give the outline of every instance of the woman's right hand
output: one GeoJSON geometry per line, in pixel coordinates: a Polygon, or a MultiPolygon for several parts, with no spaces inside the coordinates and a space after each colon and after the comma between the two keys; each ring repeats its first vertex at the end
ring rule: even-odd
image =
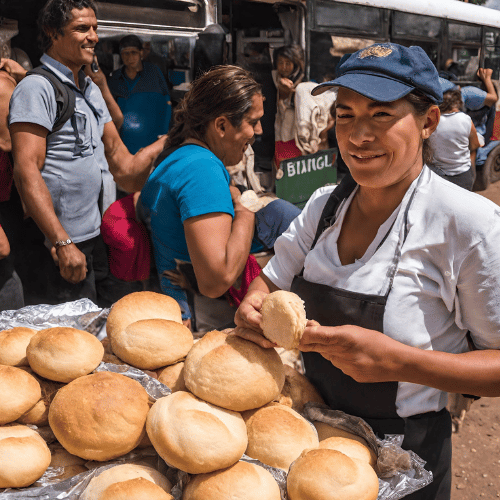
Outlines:
{"type": "Polygon", "coordinates": [[[278,347],[278,346],[265,338],[262,334],[262,330],[260,326],[262,319],[261,310],[263,301],[267,293],[260,290],[256,290],[248,292],[236,312],[234,322],[237,325],[233,333],[245,339],[253,342],[264,348],[278,347]]]}

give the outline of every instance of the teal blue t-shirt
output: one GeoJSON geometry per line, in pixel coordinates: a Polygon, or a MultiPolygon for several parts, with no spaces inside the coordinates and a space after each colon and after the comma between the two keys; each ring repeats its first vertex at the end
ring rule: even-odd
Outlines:
{"type": "Polygon", "coordinates": [[[171,153],[151,174],[141,192],[141,204],[149,219],[156,265],[160,279],[162,291],[179,301],[187,302],[186,293],[179,287],[173,285],[166,277],[162,276],[163,271],[175,269],[175,259],[190,261],[183,225],[184,221],[189,218],[210,213],[227,213],[234,217],[234,211],[229,186],[231,177],[222,162],[210,151],[198,145],[185,145],[171,153]]]}

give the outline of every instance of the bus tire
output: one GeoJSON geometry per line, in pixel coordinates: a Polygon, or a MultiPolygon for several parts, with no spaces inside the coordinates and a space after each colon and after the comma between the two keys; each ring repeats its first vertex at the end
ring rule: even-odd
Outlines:
{"type": "Polygon", "coordinates": [[[474,184],[474,190],[484,190],[492,183],[494,183],[500,180],[500,145],[497,145],[489,154],[481,170],[482,171],[477,172],[476,180],[474,184]]]}

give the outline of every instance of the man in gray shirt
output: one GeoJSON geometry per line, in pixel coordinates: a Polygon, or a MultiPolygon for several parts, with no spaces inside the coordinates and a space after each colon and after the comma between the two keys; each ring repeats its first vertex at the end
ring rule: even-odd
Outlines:
{"type": "Polygon", "coordinates": [[[82,72],[82,66],[92,64],[97,37],[96,7],[93,0],[49,0],[39,15],[40,38],[44,52],[41,63],[71,88],[75,95],[75,112],[59,131],[51,133],[57,114],[57,109],[54,90],[47,79],[39,75],[29,75],[18,84],[11,100],[9,122],[14,160],[14,178],[28,215],[32,217],[45,236],[46,243],[59,267],[58,276],[59,301],[87,297],[95,300],[96,294],[92,261],[95,250],[100,244],[100,216],[98,201],[101,185],[101,169],[102,155],[98,154],[101,140],[110,169],[119,187],[128,192],[140,190],[149,174],[153,161],[163,148],[164,137],[132,156],[123,143],[111,119],[100,89],[82,72]]]}

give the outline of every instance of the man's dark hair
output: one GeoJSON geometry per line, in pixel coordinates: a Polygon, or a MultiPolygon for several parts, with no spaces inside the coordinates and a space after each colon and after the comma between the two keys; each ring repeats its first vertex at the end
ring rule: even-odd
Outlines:
{"type": "Polygon", "coordinates": [[[48,0],[40,12],[38,19],[38,38],[41,51],[46,52],[52,45],[52,40],[50,34],[63,35],[63,28],[73,19],[72,12],[73,9],[81,10],[86,8],[90,8],[97,14],[97,7],[94,0],[48,0]]]}

